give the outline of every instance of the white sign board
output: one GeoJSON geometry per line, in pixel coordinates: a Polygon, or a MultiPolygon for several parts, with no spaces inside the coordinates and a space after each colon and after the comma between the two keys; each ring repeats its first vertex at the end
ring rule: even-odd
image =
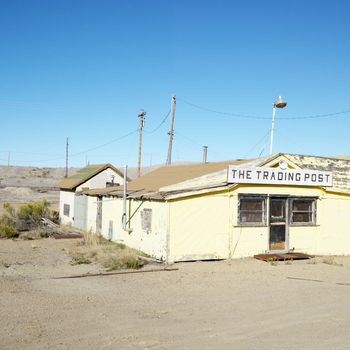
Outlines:
{"type": "Polygon", "coordinates": [[[313,186],[332,187],[332,172],[327,171],[307,170],[301,170],[287,169],[283,170],[278,168],[266,168],[262,167],[250,168],[238,167],[230,165],[228,169],[228,176],[227,183],[240,183],[263,184],[295,185],[306,186],[313,186]]]}

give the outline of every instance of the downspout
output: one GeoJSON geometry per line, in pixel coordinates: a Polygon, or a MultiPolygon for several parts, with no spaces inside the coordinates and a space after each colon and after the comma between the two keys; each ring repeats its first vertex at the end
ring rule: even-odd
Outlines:
{"type": "Polygon", "coordinates": [[[127,166],[124,167],[123,184],[123,207],[122,222],[122,226],[123,230],[129,232],[127,233],[131,233],[133,229],[129,228],[128,230],[127,225],[127,219],[126,206],[127,188],[127,166]]]}

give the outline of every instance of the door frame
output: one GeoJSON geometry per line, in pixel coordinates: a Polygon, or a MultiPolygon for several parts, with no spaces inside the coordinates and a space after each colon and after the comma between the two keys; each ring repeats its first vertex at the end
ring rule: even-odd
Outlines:
{"type": "Polygon", "coordinates": [[[267,252],[271,254],[277,253],[276,254],[289,252],[289,203],[288,196],[284,195],[269,195],[268,198],[267,208],[268,240],[267,245],[268,247],[267,252]],[[270,218],[270,210],[271,212],[270,203],[271,199],[276,199],[285,200],[285,249],[275,250],[271,250],[270,247],[270,231],[271,227],[270,218]]]}

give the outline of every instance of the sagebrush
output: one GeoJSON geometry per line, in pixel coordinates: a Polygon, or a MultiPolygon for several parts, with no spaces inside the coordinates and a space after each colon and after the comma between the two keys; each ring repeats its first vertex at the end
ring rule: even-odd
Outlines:
{"type": "MultiPolygon", "coordinates": [[[[0,237],[5,238],[14,238],[19,236],[20,232],[27,231],[37,231],[42,228],[41,219],[44,218],[50,219],[52,221],[58,223],[58,215],[57,211],[51,210],[49,202],[45,200],[40,201],[28,203],[20,205],[17,211],[10,203],[4,203],[3,208],[5,212],[0,218],[0,237]]],[[[46,236],[41,233],[39,236],[46,236]]]]}

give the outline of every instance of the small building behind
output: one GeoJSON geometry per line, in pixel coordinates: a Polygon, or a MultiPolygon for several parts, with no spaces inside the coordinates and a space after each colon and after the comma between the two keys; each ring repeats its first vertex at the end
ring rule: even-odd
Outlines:
{"type": "Polygon", "coordinates": [[[123,183],[123,173],[115,167],[109,163],[107,164],[98,164],[86,166],[67,178],[62,179],[57,185],[60,189],[60,196],[59,209],[60,219],[62,224],[71,224],[71,225],[81,229],[86,229],[86,197],[81,196],[83,190],[118,186],[123,183]]]}

